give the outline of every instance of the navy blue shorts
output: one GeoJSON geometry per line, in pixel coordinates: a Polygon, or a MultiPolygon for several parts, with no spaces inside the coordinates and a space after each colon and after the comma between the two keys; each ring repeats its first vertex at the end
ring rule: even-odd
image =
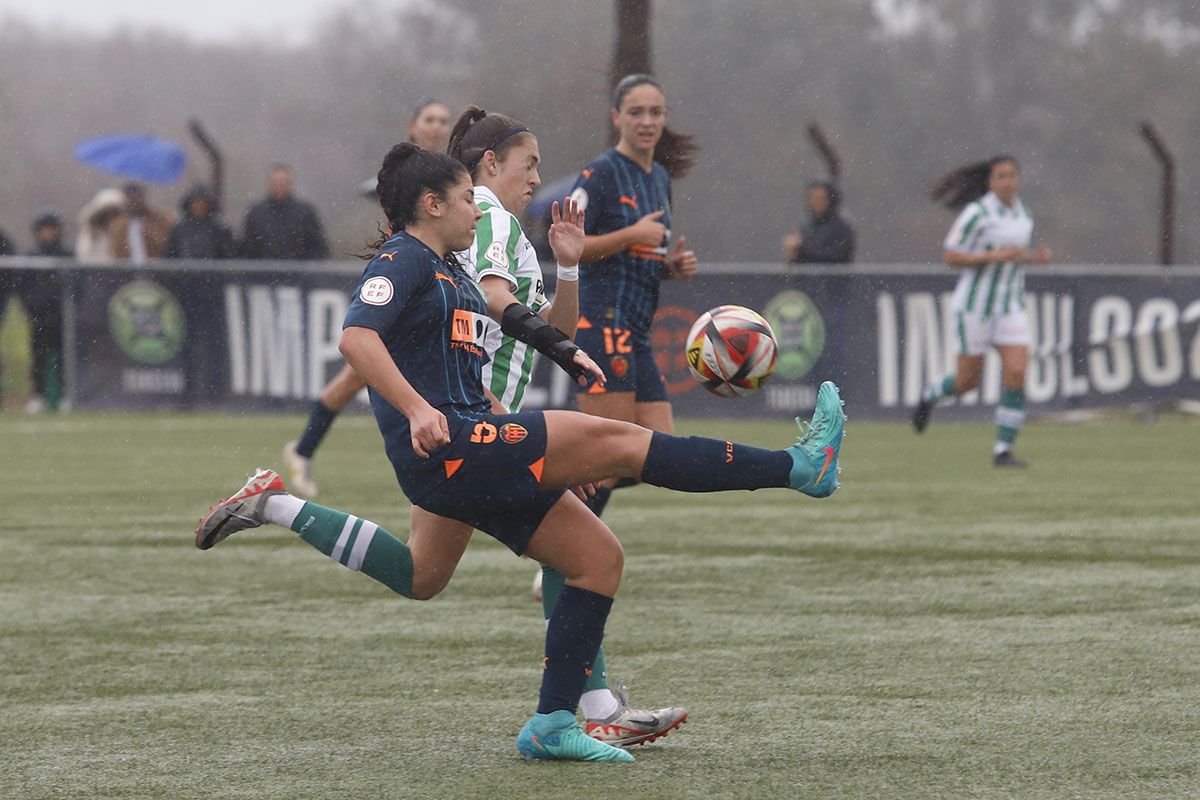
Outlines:
{"type": "Polygon", "coordinates": [[[648,337],[640,336],[629,330],[594,325],[577,331],[574,341],[603,369],[608,383],[602,387],[592,384],[585,388],[575,384],[578,393],[599,394],[610,392],[634,392],[636,402],[667,401],[668,397],[665,383],[658,369],[648,337]]]}
{"type": "Polygon", "coordinates": [[[464,522],[500,541],[518,555],[523,554],[530,539],[549,511],[566,490],[544,491],[539,488],[547,441],[545,421],[541,411],[531,411],[504,415],[485,413],[472,418],[447,418],[451,442],[434,451],[428,459],[421,459],[413,452],[409,441],[388,443],[388,453],[401,486],[414,504],[432,513],[464,522]]]}

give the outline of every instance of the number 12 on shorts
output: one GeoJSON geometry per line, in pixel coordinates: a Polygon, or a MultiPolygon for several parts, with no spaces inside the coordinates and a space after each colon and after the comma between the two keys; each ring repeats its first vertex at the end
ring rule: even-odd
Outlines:
{"type": "Polygon", "coordinates": [[[605,327],[602,330],[604,338],[605,353],[609,355],[616,354],[629,354],[634,350],[629,342],[632,331],[624,329],[605,327]]]}

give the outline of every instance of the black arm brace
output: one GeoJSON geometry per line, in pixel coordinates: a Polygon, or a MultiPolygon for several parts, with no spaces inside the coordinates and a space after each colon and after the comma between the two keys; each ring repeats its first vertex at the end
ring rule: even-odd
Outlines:
{"type": "Polygon", "coordinates": [[[551,325],[522,303],[513,303],[505,308],[501,318],[501,332],[529,345],[552,360],[574,379],[586,375],[586,371],[573,361],[575,353],[582,350],[563,333],[551,325]]]}

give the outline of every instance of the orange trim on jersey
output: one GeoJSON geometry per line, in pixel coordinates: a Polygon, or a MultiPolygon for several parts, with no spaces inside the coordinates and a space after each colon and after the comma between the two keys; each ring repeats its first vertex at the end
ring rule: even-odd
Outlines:
{"type": "Polygon", "coordinates": [[[394,257],[398,251],[391,251],[379,254],[380,259],[386,258],[390,262],[394,261],[394,257]]]}
{"type": "Polygon", "coordinates": [[[626,248],[631,256],[642,259],[659,262],[666,262],[665,256],[660,253],[656,252],[656,248],[637,245],[633,245],[626,248]]]}
{"type": "Polygon", "coordinates": [[[597,382],[587,389],[586,394],[602,394],[607,393],[607,389],[600,383],[597,382]]]}
{"type": "Polygon", "coordinates": [[[463,463],[463,459],[456,459],[452,460],[448,460],[444,461],[444,466],[446,474],[446,478],[449,479],[459,470],[463,463]]]}
{"type": "Polygon", "coordinates": [[[577,325],[577,329],[590,329],[594,326],[592,324],[586,317],[580,316],[577,325]]]}
{"type": "Polygon", "coordinates": [[[619,198],[619,203],[622,204],[629,205],[636,209],[638,208],[637,200],[628,196],[622,195],[619,198]]]}
{"type": "Polygon", "coordinates": [[[528,467],[528,468],[538,482],[541,483],[544,465],[544,457],[539,459],[528,467]]]}
{"type": "Polygon", "coordinates": [[[582,176],[585,181],[593,174],[594,170],[592,169],[583,169],[582,172],[582,176]]]}
{"type": "Polygon", "coordinates": [[[458,286],[457,285],[454,280],[448,276],[439,272],[435,274],[435,278],[441,280],[449,282],[454,286],[458,286]]]}

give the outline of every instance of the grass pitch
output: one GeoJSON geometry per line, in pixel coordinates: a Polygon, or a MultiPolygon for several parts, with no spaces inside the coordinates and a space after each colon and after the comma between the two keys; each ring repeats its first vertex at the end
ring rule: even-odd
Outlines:
{"type": "MultiPolygon", "coordinates": [[[[1196,522],[1200,424],[1183,419],[1073,427],[1033,425],[1022,436],[1020,452],[1035,464],[1029,472],[997,472],[988,465],[992,431],[986,426],[934,425],[923,438],[900,426],[851,423],[844,453],[844,490],[820,503],[785,491],[684,496],[644,486],[618,493],[606,517],[627,548],[627,574],[608,629],[609,671],[643,704],[687,704],[692,718],[682,731],[641,749],[633,766],[526,764],[515,755],[514,737],[536,702],[543,622],[527,591],[534,568],[478,534],[448,591],[430,603],[407,602],[275,528],[239,536],[205,554],[194,549],[191,528],[209,504],[235,489],[253,466],[277,463],[280,445],[300,430],[299,417],[96,415],[36,418],[0,415],[0,753],[0,798],[640,798],[1162,798],[1200,795],[1200,531],[1196,522]]],[[[317,462],[324,501],[407,534],[407,506],[390,474],[371,419],[340,419],[317,462]]],[[[685,422],[680,430],[779,446],[792,436],[784,424],[685,422]]]]}

